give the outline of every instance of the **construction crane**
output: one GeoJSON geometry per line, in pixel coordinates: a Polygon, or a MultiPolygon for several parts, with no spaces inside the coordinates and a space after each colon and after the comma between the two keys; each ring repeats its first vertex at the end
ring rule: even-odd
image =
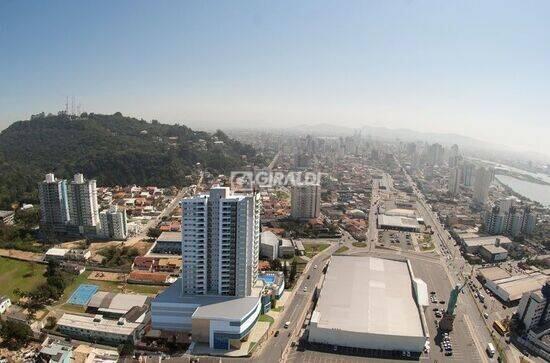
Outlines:
{"type": "Polygon", "coordinates": [[[449,332],[453,330],[453,325],[455,317],[455,313],[456,305],[458,297],[461,292],[465,287],[470,279],[468,276],[465,280],[463,285],[461,287],[458,283],[451,291],[446,311],[444,313],[439,325],[440,330],[445,332],[449,332]]]}

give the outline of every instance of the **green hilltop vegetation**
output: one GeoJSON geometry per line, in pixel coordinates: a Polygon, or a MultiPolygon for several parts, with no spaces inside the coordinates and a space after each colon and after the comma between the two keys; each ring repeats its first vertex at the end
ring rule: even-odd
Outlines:
{"type": "Polygon", "coordinates": [[[71,178],[74,173],[81,172],[87,177],[97,179],[99,185],[133,185],[182,186],[194,182],[189,176],[197,174],[196,163],[200,162],[204,169],[216,175],[250,164],[263,165],[265,161],[255,153],[253,148],[230,138],[221,131],[210,133],[193,130],[185,126],[162,124],[155,120],[148,122],[144,120],[124,116],[118,112],[112,115],[84,113],[77,117],[64,114],[52,115],[36,114],[29,120],[15,122],[0,133],[0,209],[8,209],[13,202],[37,203],[37,184],[47,172],[53,172],[59,177],[71,178]]]}

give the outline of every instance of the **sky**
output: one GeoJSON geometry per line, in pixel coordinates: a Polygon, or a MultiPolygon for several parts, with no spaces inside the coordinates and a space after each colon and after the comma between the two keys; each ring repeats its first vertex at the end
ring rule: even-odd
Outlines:
{"type": "Polygon", "coordinates": [[[1,0],[0,5],[0,130],[37,112],[55,112],[63,108],[67,97],[74,96],[83,111],[101,113],[121,112],[126,115],[172,123],[179,122],[198,128],[260,127],[267,128],[324,123],[352,127],[366,125],[460,134],[518,149],[550,154],[550,1],[419,1],[413,0],[361,1],[259,1],[47,1],[1,0]]]}

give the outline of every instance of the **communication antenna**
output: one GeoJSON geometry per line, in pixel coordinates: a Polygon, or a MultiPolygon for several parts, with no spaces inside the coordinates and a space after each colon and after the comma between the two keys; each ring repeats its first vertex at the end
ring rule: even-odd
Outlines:
{"type": "Polygon", "coordinates": [[[68,104],[69,106],[68,100],[68,96],[66,96],[65,111],[65,112],[67,115],[69,111],[68,106],[69,108],[68,104]]]}

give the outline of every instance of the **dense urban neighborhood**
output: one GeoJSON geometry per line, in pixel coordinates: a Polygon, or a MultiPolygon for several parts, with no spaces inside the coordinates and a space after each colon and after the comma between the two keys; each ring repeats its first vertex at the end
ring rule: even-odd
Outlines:
{"type": "Polygon", "coordinates": [[[93,176],[75,171],[71,179],[48,173],[36,183],[38,204],[14,203],[12,210],[1,211],[0,270],[1,355],[9,361],[106,362],[158,359],[169,362],[230,360],[273,361],[329,361],[338,355],[349,361],[364,359],[454,361],[515,361],[530,354],[532,359],[544,361],[549,358],[550,314],[548,310],[550,262],[546,233],[549,209],[512,191],[497,178],[507,170],[463,154],[457,145],[371,141],[357,133],[350,137],[249,133],[245,137],[259,153],[269,158],[265,165],[245,165],[244,170],[251,170],[251,186],[230,173],[215,173],[197,163],[194,178],[184,186],[99,186],[93,176]],[[317,176],[318,180],[304,180],[305,173],[317,176]]]}

